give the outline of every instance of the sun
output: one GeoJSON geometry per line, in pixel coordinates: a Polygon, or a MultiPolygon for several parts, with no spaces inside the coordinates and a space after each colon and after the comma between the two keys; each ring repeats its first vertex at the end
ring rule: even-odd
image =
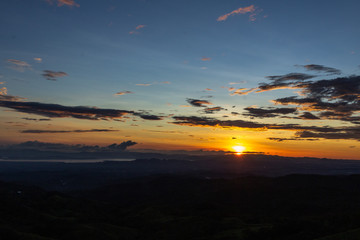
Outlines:
{"type": "Polygon", "coordinates": [[[243,146],[234,146],[232,147],[235,151],[237,156],[238,155],[241,155],[242,153],[245,149],[245,147],[243,146]]]}

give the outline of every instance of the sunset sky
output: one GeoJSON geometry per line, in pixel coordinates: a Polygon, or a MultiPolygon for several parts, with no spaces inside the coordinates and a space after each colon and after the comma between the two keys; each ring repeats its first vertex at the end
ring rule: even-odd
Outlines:
{"type": "Polygon", "coordinates": [[[287,156],[360,159],[360,13],[360,2],[356,0],[310,1],[228,0],[224,1],[212,0],[191,1],[186,0],[1,0],[0,5],[0,144],[4,145],[32,141],[69,144],[106,145],[130,140],[138,143],[130,149],[175,150],[212,150],[234,151],[233,146],[244,146],[246,151],[287,156]]]}

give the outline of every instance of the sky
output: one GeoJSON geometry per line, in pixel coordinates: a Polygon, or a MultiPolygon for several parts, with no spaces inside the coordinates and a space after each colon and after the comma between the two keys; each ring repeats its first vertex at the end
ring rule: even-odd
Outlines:
{"type": "Polygon", "coordinates": [[[230,0],[225,1],[151,0],[1,0],[0,5],[0,145],[18,144],[27,141],[37,141],[49,143],[80,144],[105,146],[126,141],[137,142],[131,149],[160,151],[173,150],[234,151],[233,146],[241,146],[251,152],[288,156],[360,159],[360,29],[359,0],[338,1],[230,0]]]}

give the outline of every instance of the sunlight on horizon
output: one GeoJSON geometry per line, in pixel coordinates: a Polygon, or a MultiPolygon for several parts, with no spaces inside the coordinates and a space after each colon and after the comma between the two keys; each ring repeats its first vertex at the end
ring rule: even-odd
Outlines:
{"type": "Polygon", "coordinates": [[[232,147],[235,151],[236,156],[237,155],[241,155],[246,148],[243,146],[234,146],[232,147]]]}

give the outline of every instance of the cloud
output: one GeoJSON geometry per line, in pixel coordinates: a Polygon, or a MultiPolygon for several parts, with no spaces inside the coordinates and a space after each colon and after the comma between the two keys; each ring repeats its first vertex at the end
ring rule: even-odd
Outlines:
{"type": "Polygon", "coordinates": [[[31,69],[31,65],[24,61],[22,61],[14,59],[8,59],[7,62],[11,64],[10,68],[12,68],[12,69],[20,72],[24,72],[27,69],[31,69]]]}
{"type": "Polygon", "coordinates": [[[206,107],[206,105],[212,105],[212,103],[206,100],[193,99],[189,98],[188,97],[187,102],[190,104],[195,107],[206,107]]]}
{"type": "Polygon", "coordinates": [[[146,27],[146,25],[139,25],[134,29],[138,30],[142,28],[146,27]]]}
{"type": "Polygon", "coordinates": [[[137,144],[138,143],[128,140],[130,141],[124,141],[119,144],[115,143],[107,146],[102,147],[97,145],[85,145],[79,144],[73,145],[57,143],[51,143],[35,141],[29,141],[18,144],[10,145],[9,144],[8,149],[30,149],[44,151],[48,151],[71,152],[118,152],[125,151],[127,148],[137,144]]]}
{"type": "Polygon", "coordinates": [[[280,115],[287,114],[292,114],[296,112],[298,110],[295,108],[267,108],[269,109],[250,107],[248,107],[243,109],[249,112],[242,115],[253,117],[264,118],[269,118],[276,117],[280,115]]]}
{"type": "Polygon", "coordinates": [[[149,86],[153,85],[153,83],[149,83],[145,84],[142,83],[138,84],[135,85],[139,86],[149,86]]]}
{"type": "Polygon", "coordinates": [[[40,63],[42,62],[42,58],[33,58],[34,60],[40,63]]]}
{"type": "Polygon", "coordinates": [[[219,106],[215,107],[207,108],[203,109],[203,113],[204,112],[207,114],[213,114],[214,112],[218,112],[222,110],[226,110],[226,109],[219,106]]]}
{"type": "Polygon", "coordinates": [[[24,133],[41,134],[52,133],[81,133],[98,132],[115,132],[120,130],[102,129],[90,129],[88,130],[23,130],[19,132],[24,133]]]}
{"type": "Polygon", "coordinates": [[[207,88],[204,90],[209,91],[215,91],[213,89],[207,88]]]}
{"type": "Polygon", "coordinates": [[[148,120],[162,120],[163,118],[163,116],[159,116],[148,114],[138,113],[133,114],[137,116],[138,116],[143,119],[148,120]]]}
{"type": "Polygon", "coordinates": [[[51,104],[36,102],[22,102],[2,100],[0,98],[0,107],[3,107],[13,109],[19,112],[27,113],[52,118],[63,118],[67,117],[80,119],[95,120],[103,120],[120,119],[124,117],[125,115],[135,113],[132,111],[121,110],[109,109],[102,109],[93,107],[77,106],[65,106],[57,104],[51,104]]]}
{"type": "Polygon", "coordinates": [[[146,27],[146,25],[139,25],[134,28],[136,29],[129,32],[130,35],[135,34],[139,34],[139,31],[136,31],[146,27]]]}
{"type": "Polygon", "coordinates": [[[271,137],[273,138],[267,138],[270,140],[279,142],[288,141],[317,141],[321,139],[312,139],[314,138],[309,139],[296,137],[288,138],[277,138],[271,137]]]}
{"type": "Polygon", "coordinates": [[[1,96],[6,95],[7,95],[7,88],[6,87],[2,87],[1,89],[0,87],[0,95],[3,95],[1,96]]]}
{"type": "Polygon", "coordinates": [[[200,60],[205,61],[211,61],[211,58],[209,57],[202,57],[202,59],[200,60]]]}
{"type": "Polygon", "coordinates": [[[55,81],[58,79],[56,78],[68,76],[68,74],[64,72],[59,71],[59,72],[48,70],[44,70],[42,76],[43,76],[48,80],[55,81]]]}
{"type": "Polygon", "coordinates": [[[226,14],[219,17],[218,17],[217,21],[225,21],[229,16],[239,14],[254,13],[255,11],[255,6],[253,5],[251,5],[247,7],[239,8],[231,12],[226,14]]]}
{"type": "Polygon", "coordinates": [[[283,82],[291,80],[297,80],[302,81],[310,79],[315,77],[317,76],[311,75],[300,73],[288,73],[290,74],[275,76],[267,76],[268,79],[277,82],[283,82]]]}
{"type": "Polygon", "coordinates": [[[337,75],[341,74],[341,71],[337,69],[329,67],[326,67],[322,65],[312,64],[308,64],[310,65],[297,65],[295,66],[300,66],[305,68],[310,71],[324,72],[329,74],[332,75],[332,74],[337,75]]]}
{"type": "Polygon", "coordinates": [[[122,92],[118,92],[114,94],[114,96],[123,95],[129,94],[133,94],[133,92],[129,91],[120,91],[122,92]]]}
{"type": "MultiPolygon", "coordinates": [[[[210,127],[231,128],[250,129],[267,131],[265,130],[277,130],[298,131],[297,136],[302,138],[306,138],[306,136],[300,134],[307,131],[319,134],[316,138],[320,138],[320,134],[325,133],[346,133],[355,132],[358,134],[360,133],[360,128],[349,127],[345,127],[313,126],[303,126],[299,124],[272,124],[260,123],[251,121],[239,120],[221,120],[214,118],[203,117],[191,116],[173,116],[174,121],[173,124],[188,126],[203,127],[210,127]]],[[[357,135],[359,140],[360,138],[359,134],[357,135]]]]}
{"type": "Polygon", "coordinates": [[[228,90],[233,93],[230,93],[231,96],[238,95],[246,95],[252,92],[253,92],[259,88],[242,88],[236,89],[232,87],[228,88],[228,90]]]}
{"type": "Polygon", "coordinates": [[[71,7],[75,6],[76,7],[80,7],[80,5],[78,4],[73,0],[46,0],[46,2],[50,3],[48,4],[53,4],[54,2],[55,1],[57,2],[57,5],[58,7],[65,6],[65,5],[71,7]]]}
{"type": "Polygon", "coordinates": [[[32,118],[24,117],[26,118],[21,118],[21,119],[29,121],[51,121],[51,119],[47,118],[39,118],[41,119],[32,118]]]}
{"type": "Polygon", "coordinates": [[[301,116],[300,114],[300,118],[304,119],[305,120],[316,120],[320,119],[320,118],[309,112],[304,112],[301,116]]]}

